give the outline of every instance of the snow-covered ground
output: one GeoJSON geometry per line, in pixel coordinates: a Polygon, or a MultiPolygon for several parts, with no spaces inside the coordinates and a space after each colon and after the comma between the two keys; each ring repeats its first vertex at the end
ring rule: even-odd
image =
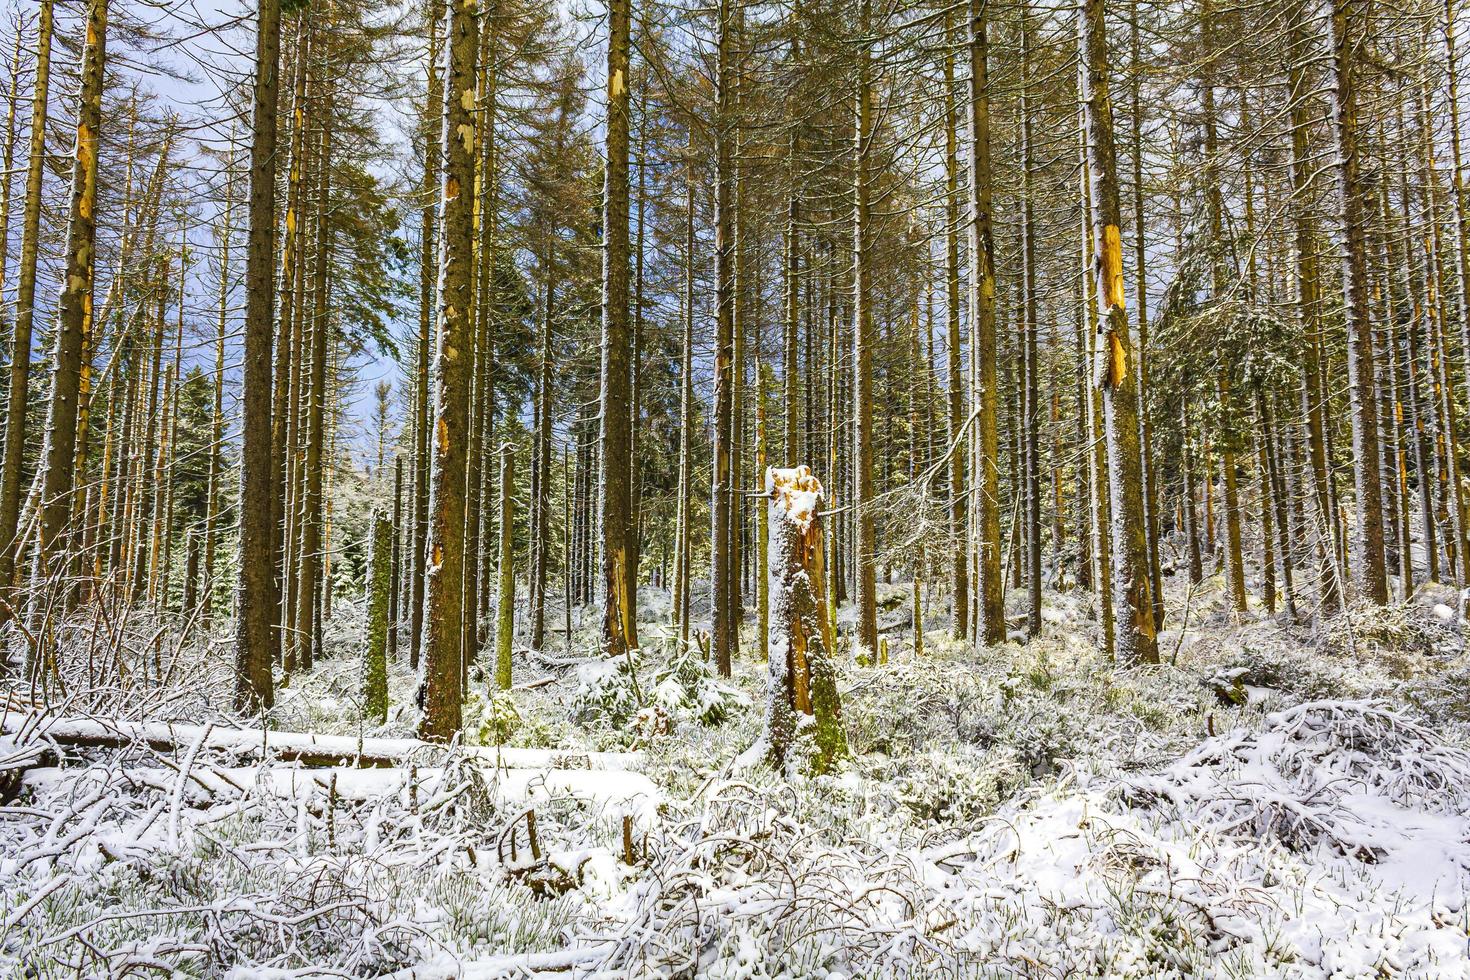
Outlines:
{"type": "Polygon", "coordinates": [[[592,640],[517,664],[516,692],[492,696],[478,673],[466,715],[467,745],[443,749],[413,742],[412,679],[400,663],[390,679],[396,707],[381,730],[358,723],[355,606],[341,601],[326,642],[332,655],[285,690],[269,733],[225,713],[229,661],[224,642],[187,644],[168,688],[123,681],[38,705],[29,691],[12,690],[0,741],[0,974],[51,977],[166,974],[255,976],[864,978],[871,977],[1470,977],[1470,671],[1448,591],[1309,628],[1222,613],[1217,591],[1192,596],[1187,631],[1163,634],[1164,666],[1121,671],[1102,659],[1078,594],[1048,594],[1043,637],[976,653],[948,639],[937,616],[915,661],[906,622],[892,634],[889,664],[839,668],[852,759],[832,776],[796,777],[735,762],[759,734],[763,666],[755,661],[751,620],[735,678],[721,683],[694,654],[674,657],[654,623],[636,665],[585,661],[592,640]]]}

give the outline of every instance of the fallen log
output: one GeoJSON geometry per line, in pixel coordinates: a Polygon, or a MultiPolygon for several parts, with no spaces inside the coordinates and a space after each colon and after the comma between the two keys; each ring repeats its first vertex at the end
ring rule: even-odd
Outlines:
{"type": "MultiPolygon", "coordinates": [[[[194,805],[206,805],[254,793],[278,799],[320,803],[330,797],[351,804],[401,796],[432,800],[437,793],[454,791],[445,781],[445,768],[355,768],[309,769],[284,766],[263,768],[195,766],[188,772],[189,798],[194,805]]],[[[522,769],[498,770],[487,768],[486,778],[495,795],[503,801],[535,803],[549,799],[570,797],[627,808],[641,818],[650,817],[662,794],[645,775],[629,772],[553,769],[540,772],[522,769]]],[[[166,794],[177,792],[179,775],[175,770],[155,766],[109,770],[109,780],[166,794]]],[[[22,789],[35,792],[76,777],[80,770],[39,766],[26,771],[21,780],[22,789]]],[[[462,779],[462,770],[451,774],[462,779]]]]}
{"type": "Polygon", "coordinates": [[[272,758],[323,767],[390,768],[442,759],[452,751],[504,769],[547,769],[624,770],[637,760],[637,753],[575,752],[571,751],[481,746],[453,748],[409,738],[375,738],[252,729],[228,729],[216,727],[206,733],[204,726],[156,722],[142,723],[103,718],[67,717],[17,713],[0,718],[0,734],[24,734],[31,740],[51,740],[62,746],[119,748],[140,742],[158,750],[185,750],[197,741],[203,749],[228,753],[240,759],[272,758]]]}

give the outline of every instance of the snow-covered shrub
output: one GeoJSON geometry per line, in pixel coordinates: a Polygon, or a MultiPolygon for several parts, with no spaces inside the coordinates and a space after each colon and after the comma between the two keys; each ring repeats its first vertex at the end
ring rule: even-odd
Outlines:
{"type": "Polygon", "coordinates": [[[1352,683],[1342,670],[1331,669],[1321,660],[1301,657],[1300,651],[1275,643],[1256,645],[1249,644],[1223,650],[1221,658],[1201,681],[1207,687],[1220,686],[1215,682],[1228,680],[1229,687],[1239,685],[1242,704],[1249,687],[1284,692],[1298,699],[1313,700],[1344,693],[1361,693],[1344,686],[1352,683]]]}
{"type": "Polygon", "coordinates": [[[639,708],[640,694],[631,656],[623,658],[610,658],[596,659],[578,666],[576,673],[577,687],[573,697],[573,718],[582,723],[599,723],[611,728],[623,729],[639,708]]]}
{"type": "Polygon", "coordinates": [[[965,747],[951,752],[931,752],[887,766],[891,771],[880,776],[892,785],[894,797],[918,822],[970,825],[993,812],[995,808],[1029,780],[1029,773],[1023,770],[1014,754],[1008,751],[982,752],[965,747]]]}
{"type": "Polygon", "coordinates": [[[511,692],[496,689],[490,692],[488,698],[482,699],[483,707],[476,730],[481,745],[508,745],[521,725],[521,717],[511,692]]]}
{"type": "Polygon", "coordinates": [[[1413,672],[1415,663],[1422,657],[1436,652],[1436,644],[1446,639],[1447,627],[1425,615],[1424,610],[1412,603],[1399,602],[1381,606],[1363,602],[1356,602],[1348,605],[1345,611],[1323,624],[1322,639],[1328,649],[1350,654],[1376,656],[1396,677],[1404,677],[1413,672]]]}
{"type": "Polygon", "coordinates": [[[1132,800],[1164,806],[1225,833],[1243,833],[1276,840],[1296,851],[1307,851],[1325,841],[1342,854],[1375,863],[1384,857],[1380,830],[1402,818],[1373,806],[1364,810],[1357,801],[1371,795],[1397,807],[1436,812],[1464,812],[1470,808],[1470,753],[1452,746],[1401,713],[1375,702],[1325,700],[1306,703],[1267,716],[1264,730],[1237,729],[1206,741],[1159,775],[1135,778],[1128,791],[1132,800]]]}
{"type": "Polygon", "coordinates": [[[680,652],[675,652],[655,674],[651,700],[663,708],[674,718],[693,721],[703,725],[717,725],[727,719],[733,710],[751,705],[751,699],[741,691],[720,681],[708,664],[689,647],[680,652]]]}

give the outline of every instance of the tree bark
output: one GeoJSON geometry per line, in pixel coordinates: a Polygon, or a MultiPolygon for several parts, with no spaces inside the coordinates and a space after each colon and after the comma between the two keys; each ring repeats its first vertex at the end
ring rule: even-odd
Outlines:
{"type": "Polygon", "coordinates": [[[461,546],[465,517],[466,440],[469,421],[470,346],[473,342],[472,306],[474,246],[472,221],[475,144],[473,117],[478,21],[477,0],[451,4],[448,23],[442,144],[444,159],[441,199],[442,239],[440,248],[434,425],[429,491],[429,527],[424,624],[424,691],[419,736],[429,741],[446,741],[461,730],[463,557],[461,546]]]}
{"type": "Polygon", "coordinates": [[[365,719],[381,724],[386,721],[388,705],[387,670],[388,637],[391,626],[389,619],[393,527],[386,513],[375,508],[370,519],[371,532],[367,574],[368,584],[367,605],[368,619],[363,658],[363,714],[365,719]]]}
{"type": "MultiPolygon", "coordinates": [[[[21,498],[21,484],[27,424],[27,412],[42,199],[42,188],[49,95],[50,57],[54,27],[54,0],[41,0],[38,12],[38,31],[36,41],[36,73],[33,91],[30,138],[22,224],[22,236],[15,318],[11,340],[11,358],[3,462],[0,466],[0,593],[8,597],[18,559],[16,544],[21,498]]],[[[11,615],[11,603],[0,606],[0,623],[11,615]]]]}
{"type": "Polygon", "coordinates": [[[734,223],[733,202],[733,100],[734,74],[730,0],[719,0],[718,11],[715,142],[716,146],[715,204],[716,306],[711,497],[712,643],[717,670],[723,676],[731,676],[735,630],[730,601],[734,585],[730,560],[735,489],[732,483],[732,422],[737,378],[733,377],[735,305],[733,247],[734,223]]]}
{"type": "Polygon", "coordinates": [[[989,112],[990,102],[988,67],[988,0],[970,0],[969,56],[970,60],[969,205],[968,241],[971,266],[969,308],[974,325],[971,358],[976,361],[979,404],[977,439],[978,514],[977,519],[981,641],[988,646],[1005,641],[1006,626],[1004,613],[1000,531],[999,447],[997,430],[998,386],[996,366],[995,277],[992,220],[992,183],[989,112]]]}
{"type": "Polygon", "coordinates": [[[496,682],[499,689],[508,691],[512,686],[512,656],[513,652],[515,588],[513,554],[514,530],[514,444],[507,442],[502,446],[499,476],[499,535],[496,634],[496,682]]]}
{"type": "Polygon", "coordinates": [[[1111,540],[1116,656],[1123,663],[1157,663],[1158,655],[1148,572],[1139,438],[1136,371],[1130,369],[1133,358],[1124,298],[1124,280],[1119,224],[1120,219],[1108,76],[1106,31],[1103,0],[1086,0],[1081,15],[1088,144],[1093,201],[1092,234],[1098,246],[1093,268],[1099,312],[1099,354],[1095,382],[1102,390],[1104,423],[1112,501],[1111,540]]]}
{"type": "Polygon", "coordinates": [[[602,652],[609,657],[621,657],[636,643],[630,594],[637,584],[630,580],[628,545],[630,533],[631,429],[629,378],[629,68],[630,0],[613,0],[609,5],[609,36],[607,66],[606,156],[603,227],[604,238],[601,358],[600,447],[603,470],[600,484],[601,546],[604,610],[601,637],[602,652]]]}
{"type": "Polygon", "coordinates": [[[818,508],[823,500],[821,485],[804,465],[793,469],[766,469],[765,478],[770,533],[768,558],[771,604],[768,637],[768,690],[766,714],[766,736],[769,760],[779,768],[785,765],[802,714],[814,718],[815,768],[819,772],[830,770],[847,752],[832,661],[833,633],[823,589],[824,580],[822,537],[818,508]]]}
{"type": "Polygon", "coordinates": [[[1362,28],[1358,0],[1335,0],[1330,20],[1333,49],[1332,65],[1336,86],[1333,102],[1333,133],[1336,156],[1335,231],[1339,250],[1348,346],[1348,389],[1353,431],[1353,461],[1357,515],[1355,559],[1365,597],[1381,606],[1388,601],[1378,440],[1373,341],[1368,295],[1363,207],[1365,197],[1360,175],[1355,64],[1362,28]]]}

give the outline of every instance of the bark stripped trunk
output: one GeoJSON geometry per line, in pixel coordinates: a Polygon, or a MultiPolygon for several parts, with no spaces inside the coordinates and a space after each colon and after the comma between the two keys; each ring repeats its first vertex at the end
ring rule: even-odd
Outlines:
{"type": "Polygon", "coordinates": [[[1094,268],[1100,323],[1096,383],[1101,387],[1112,499],[1111,546],[1115,609],[1115,640],[1118,659],[1124,663],[1157,663],[1158,655],[1148,572],[1139,438],[1136,370],[1131,370],[1132,351],[1125,305],[1115,154],[1108,86],[1107,44],[1103,0],[1085,0],[1081,20],[1088,140],[1093,205],[1092,220],[1093,236],[1098,245],[1094,268]]]}
{"type": "Polygon", "coordinates": [[[823,500],[822,486],[805,466],[792,469],[766,469],[765,477],[770,533],[768,558],[771,604],[767,645],[769,653],[766,734],[768,757],[776,767],[783,767],[793,744],[800,715],[814,718],[815,770],[827,771],[848,752],[832,662],[833,630],[822,588],[825,581],[821,527],[818,509],[823,500]]]}
{"type": "Polygon", "coordinates": [[[93,0],[88,10],[72,174],[64,277],[53,356],[52,381],[41,461],[40,527],[33,578],[38,586],[66,570],[65,541],[74,504],[76,436],[88,335],[91,329],[95,263],[97,187],[109,0],[93,0]]]}
{"type": "Polygon", "coordinates": [[[441,202],[442,240],[440,249],[434,426],[429,491],[430,520],[425,595],[423,715],[418,734],[427,741],[447,741],[461,728],[463,559],[461,544],[465,518],[466,439],[469,420],[470,346],[473,342],[472,305],[474,245],[472,221],[475,144],[473,113],[476,72],[478,13],[475,0],[451,4],[448,26],[442,142],[444,161],[441,202]]]}

